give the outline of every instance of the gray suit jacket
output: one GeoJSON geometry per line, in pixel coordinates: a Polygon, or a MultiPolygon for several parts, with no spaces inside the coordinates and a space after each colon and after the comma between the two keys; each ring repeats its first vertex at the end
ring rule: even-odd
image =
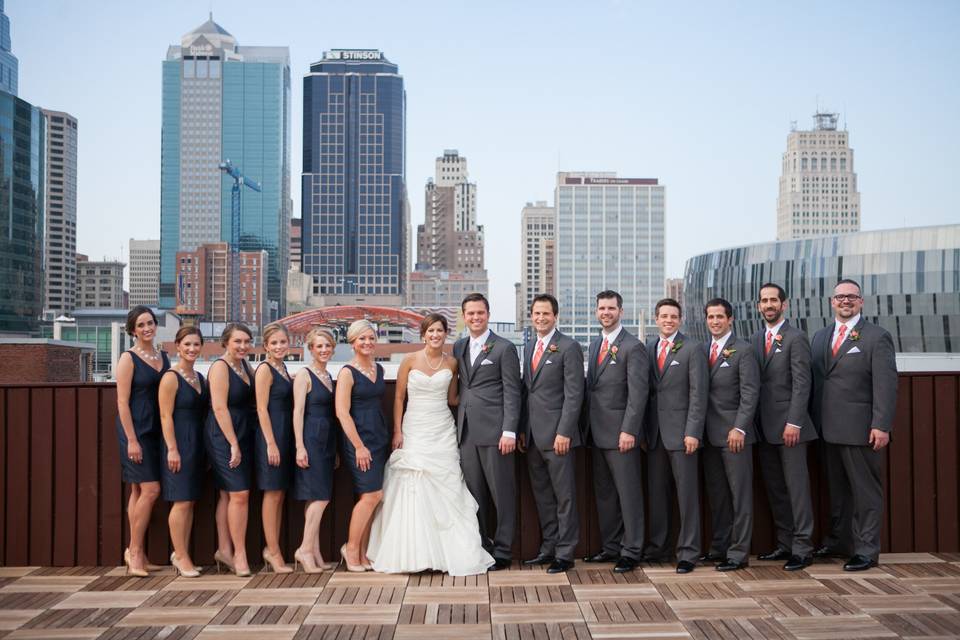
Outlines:
{"type": "Polygon", "coordinates": [[[571,445],[575,447],[581,444],[579,421],[584,392],[583,350],[578,343],[556,330],[541,358],[537,370],[532,372],[532,361],[537,342],[536,337],[526,344],[523,377],[525,396],[525,434],[531,435],[536,446],[542,450],[552,450],[556,434],[572,438],[571,445]]]}
{"type": "MultiPolygon", "coordinates": [[[[759,366],[749,344],[731,334],[713,366],[709,368],[710,374],[708,405],[705,423],[706,438],[713,447],[725,447],[730,429],[735,427],[745,431],[745,444],[752,444],[756,441],[754,418],[759,399],[759,366]]],[[[712,340],[705,342],[708,363],[712,340]]]]}
{"type": "Polygon", "coordinates": [[[651,402],[648,407],[647,436],[648,446],[654,448],[658,436],[667,450],[684,450],[683,438],[690,436],[702,440],[708,399],[709,377],[707,358],[701,346],[687,339],[683,334],[678,332],[671,350],[667,355],[663,372],[657,367],[657,352],[659,336],[647,342],[647,352],[649,357],[651,402]]]}
{"type": "Polygon", "coordinates": [[[588,365],[586,379],[586,395],[585,428],[594,446],[600,449],[618,449],[620,431],[637,437],[641,443],[644,437],[643,422],[648,398],[649,368],[645,351],[641,342],[623,327],[620,332],[602,362],[596,365],[603,338],[599,336],[592,341],[588,353],[588,365]]]}
{"type": "Polygon", "coordinates": [[[521,385],[519,361],[514,344],[491,331],[484,350],[472,364],[468,362],[470,354],[469,337],[458,340],[454,346],[454,355],[457,359],[459,372],[459,400],[457,422],[458,442],[462,440],[465,421],[476,444],[484,446],[494,446],[498,444],[503,431],[518,432],[521,407],[521,385]]]}
{"type": "Polygon", "coordinates": [[[785,321],[779,331],[782,341],[773,341],[769,355],[765,353],[766,327],[752,336],[751,341],[760,366],[761,390],[757,419],[760,435],[766,443],[782,445],[784,427],[788,423],[801,427],[800,442],[806,442],[817,439],[818,435],[809,414],[809,403],[812,383],[810,346],[805,333],[785,321]]]}
{"type": "Polygon", "coordinates": [[[888,432],[892,430],[895,414],[898,380],[893,340],[889,332],[862,319],[843,341],[836,358],[832,356],[833,323],[816,333],[812,343],[814,387],[812,409],[813,418],[822,437],[829,443],[851,445],[868,445],[870,429],[875,428],[888,432]]]}

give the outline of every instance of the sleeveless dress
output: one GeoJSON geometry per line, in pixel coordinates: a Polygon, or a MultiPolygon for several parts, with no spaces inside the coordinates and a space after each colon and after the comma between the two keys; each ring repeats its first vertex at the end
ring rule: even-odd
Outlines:
{"type": "Polygon", "coordinates": [[[258,488],[264,491],[286,491],[290,484],[292,468],[295,464],[295,450],[292,426],[293,398],[293,382],[285,378],[268,363],[260,364],[269,368],[273,377],[269,395],[268,411],[274,438],[280,453],[280,465],[276,467],[268,464],[267,445],[257,418],[255,433],[255,470],[258,488]]]}
{"type": "Polygon", "coordinates": [[[123,482],[131,483],[155,482],[161,480],[161,469],[165,460],[161,455],[162,432],[158,402],[158,390],[161,377],[171,367],[166,353],[161,351],[162,368],[158,371],[148,364],[132,351],[128,351],[134,363],[134,369],[128,402],[135,434],[142,450],[142,462],[138,464],[130,460],[127,452],[128,442],[119,415],[116,417],[115,424],[118,440],[123,482]]]}
{"type": "MultiPolygon", "coordinates": [[[[311,377],[311,388],[306,397],[304,412],[303,441],[308,455],[308,468],[304,469],[297,466],[294,472],[294,497],[298,500],[312,501],[316,500],[327,501],[332,498],[333,476],[336,456],[337,434],[334,406],[334,392],[327,389],[317,376],[308,368],[308,373],[311,377]]],[[[335,392],[335,382],[331,379],[331,385],[335,392]]]]}
{"type": "Polygon", "coordinates": [[[351,404],[350,413],[362,442],[371,451],[372,461],[370,468],[365,472],[360,470],[356,464],[356,451],[348,438],[344,438],[344,447],[345,461],[352,475],[355,493],[360,494],[378,491],[382,488],[384,468],[389,450],[390,436],[381,406],[382,398],[385,391],[385,381],[382,367],[377,363],[376,367],[377,375],[376,382],[372,382],[368,377],[351,365],[344,365],[352,370],[354,381],[351,393],[351,404]]]}
{"type": "Polygon", "coordinates": [[[174,402],[173,421],[177,447],[181,460],[181,470],[176,473],[171,472],[166,463],[168,451],[164,440],[162,450],[163,458],[161,483],[164,500],[173,502],[198,500],[200,496],[205,468],[205,460],[203,438],[204,422],[209,405],[209,393],[204,379],[200,372],[196,374],[202,390],[198,392],[178,373],[174,373],[178,381],[178,387],[174,402]]]}
{"type": "Polygon", "coordinates": [[[229,492],[247,491],[251,488],[254,449],[253,434],[255,415],[251,415],[254,395],[254,377],[251,368],[244,359],[243,366],[250,381],[248,386],[233,369],[227,364],[229,380],[227,403],[233,426],[241,452],[241,463],[235,468],[229,468],[230,446],[217,421],[215,413],[211,407],[206,420],[204,434],[207,454],[219,488],[229,492]]]}
{"type": "Polygon", "coordinates": [[[368,550],[375,571],[387,573],[412,573],[428,570],[445,571],[454,577],[484,573],[496,561],[482,547],[477,514],[478,504],[467,488],[462,474],[454,420],[448,405],[448,388],[453,374],[448,368],[430,376],[416,369],[410,371],[407,388],[407,409],[402,421],[403,447],[393,451],[386,466],[383,502],[373,521],[368,550]]]}

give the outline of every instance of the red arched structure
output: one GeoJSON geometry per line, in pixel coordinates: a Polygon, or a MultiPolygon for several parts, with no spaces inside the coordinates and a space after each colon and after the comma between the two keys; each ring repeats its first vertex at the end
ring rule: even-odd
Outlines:
{"type": "Polygon", "coordinates": [[[382,323],[397,326],[404,326],[419,331],[419,326],[424,316],[412,311],[389,307],[357,305],[331,306],[308,310],[285,317],[278,322],[286,327],[291,336],[304,336],[315,326],[337,326],[344,325],[359,319],[367,319],[378,324],[382,323]]]}

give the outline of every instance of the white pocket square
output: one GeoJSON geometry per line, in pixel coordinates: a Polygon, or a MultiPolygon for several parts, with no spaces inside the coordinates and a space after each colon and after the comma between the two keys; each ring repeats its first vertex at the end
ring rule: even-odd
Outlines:
{"type": "Polygon", "coordinates": [[[861,352],[858,347],[855,346],[847,352],[848,354],[859,353],[861,352]]]}
{"type": "Polygon", "coordinates": [[[675,360],[671,362],[669,366],[676,366],[680,364],[678,361],[675,360]]]}
{"type": "Polygon", "coordinates": [[[495,363],[488,359],[485,359],[479,364],[484,365],[491,365],[495,363]]]}
{"type": "Polygon", "coordinates": [[[553,362],[550,360],[548,360],[543,363],[546,365],[550,364],[553,362]]]}
{"type": "Polygon", "coordinates": [[[778,347],[775,351],[775,353],[780,353],[783,351],[779,348],[778,347]]]}
{"type": "Polygon", "coordinates": [[[726,362],[722,362],[720,366],[720,368],[727,367],[731,366],[726,362]]]}

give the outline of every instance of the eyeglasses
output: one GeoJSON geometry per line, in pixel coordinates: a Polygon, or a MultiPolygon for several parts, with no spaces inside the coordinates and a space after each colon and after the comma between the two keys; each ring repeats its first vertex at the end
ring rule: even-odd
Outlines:
{"type": "Polygon", "coordinates": [[[845,301],[850,302],[855,302],[861,298],[861,296],[857,294],[837,294],[832,297],[836,302],[841,303],[845,301]]]}

